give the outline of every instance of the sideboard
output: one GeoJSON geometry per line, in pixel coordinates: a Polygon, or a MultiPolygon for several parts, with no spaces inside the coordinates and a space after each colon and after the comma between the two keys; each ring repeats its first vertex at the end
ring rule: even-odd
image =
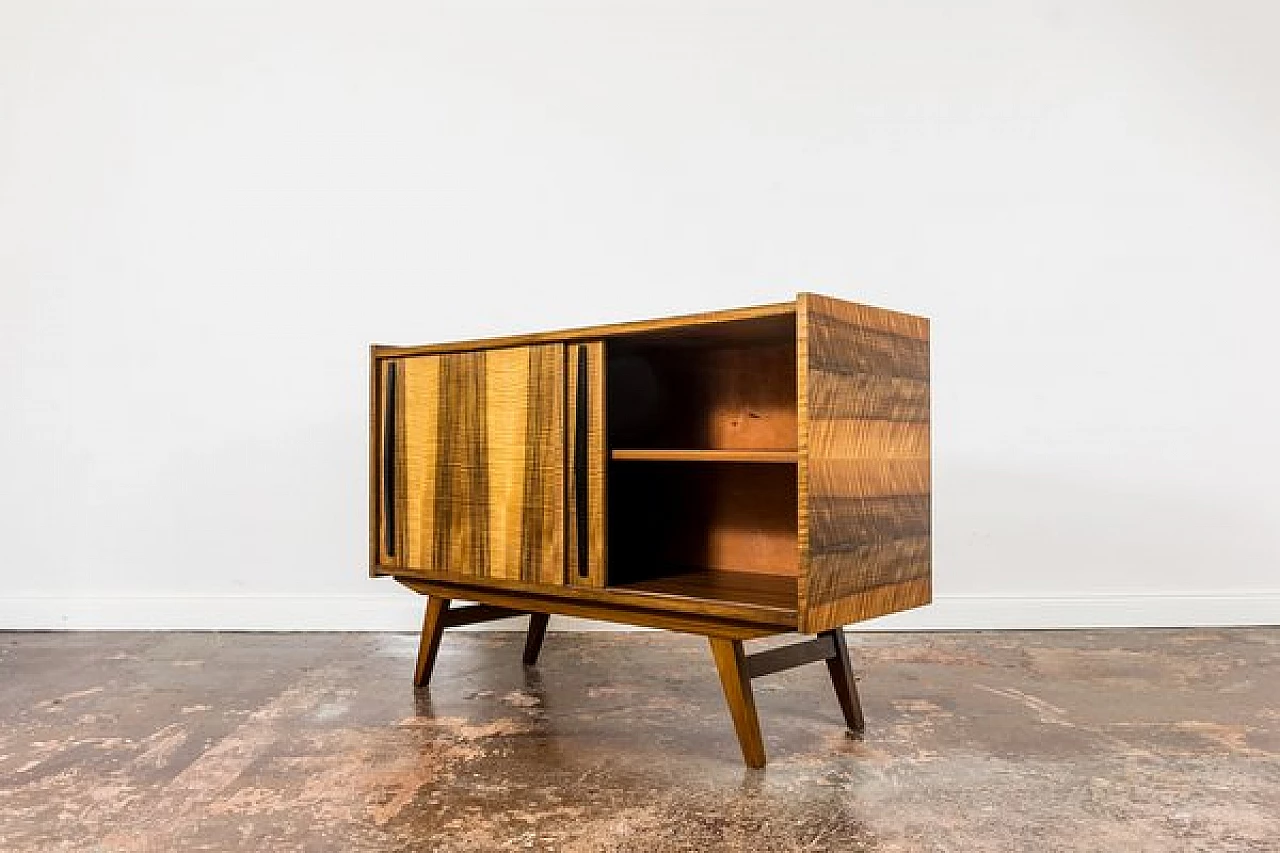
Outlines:
{"type": "Polygon", "coordinates": [[[550,615],[561,614],[707,636],[746,764],[763,767],[766,757],[751,687],[752,679],[807,663],[825,661],[846,725],[859,732],[864,722],[842,626],[925,604],[931,600],[929,323],[925,318],[804,292],[784,303],[670,318],[447,344],[371,348],[370,465],[370,571],[428,596],[414,683],[428,684],[444,628],[524,614],[530,615],[523,661],[535,665],[550,615]],[[748,654],[744,641],[788,632],[812,638],[748,654]]]}

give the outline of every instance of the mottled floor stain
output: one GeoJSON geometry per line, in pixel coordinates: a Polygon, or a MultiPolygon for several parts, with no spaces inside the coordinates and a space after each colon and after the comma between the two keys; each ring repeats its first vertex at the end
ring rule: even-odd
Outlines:
{"type": "Polygon", "coordinates": [[[407,635],[0,633],[0,852],[157,853],[179,850],[307,851],[618,851],[930,851],[1280,851],[1280,629],[1201,630],[853,635],[851,641],[869,725],[862,739],[846,734],[823,666],[804,667],[755,682],[771,764],[763,772],[744,769],[704,640],[665,634],[550,634],[538,668],[520,666],[521,634],[468,632],[446,635],[432,690],[414,692],[409,682],[416,639],[407,635]]]}

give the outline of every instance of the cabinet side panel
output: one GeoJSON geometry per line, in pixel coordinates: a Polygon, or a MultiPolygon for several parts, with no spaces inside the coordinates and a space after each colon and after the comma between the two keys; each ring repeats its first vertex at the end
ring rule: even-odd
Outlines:
{"type": "Polygon", "coordinates": [[[799,300],[804,432],[801,460],[803,476],[801,558],[802,566],[800,630],[814,632],[928,603],[931,598],[931,490],[929,450],[929,333],[926,319],[805,293],[799,300]]]}
{"type": "Polygon", "coordinates": [[[381,495],[382,481],[380,469],[382,454],[382,443],[380,389],[380,362],[371,349],[370,358],[369,431],[368,436],[369,448],[369,572],[372,577],[383,575],[381,555],[381,495]]]}
{"type": "Polygon", "coordinates": [[[418,495],[418,489],[407,480],[415,473],[413,463],[416,458],[411,442],[406,442],[407,426],[420,433],[415,417],[416,405],[410,399],[408,379],[420,384],[419,371],[408,370],[404,359],[376,359],[373,364],[373,395],[371,422],[371,566],[374,574],[387,574],[412,563],[411,547],[415,537],[409,528],[416,515],[410,499],[418,495]]]}

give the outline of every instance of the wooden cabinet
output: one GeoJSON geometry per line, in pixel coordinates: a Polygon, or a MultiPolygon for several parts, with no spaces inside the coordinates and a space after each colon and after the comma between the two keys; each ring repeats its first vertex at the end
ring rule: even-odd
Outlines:
{"type": "Polygon", "coordinates": [[[811,294],[801,294],[791,303],[484,341],[372,349],[370,570],[430,596],[417,678],[426,683],[443,627],[521,613],[534,614],[525,660],[535,661],[548,614],[564,614],[699,633],[709,638],[748,764],[764,760],[749,679],[798,663],[826,660],[849,726],[862,725],[840,626],[928,603],[930,596],[929,349],[927,319],[811,294]],[[818,635],[816,640],[749,655],[742,640],[787,632],[818,635]],[[481,602],[477,607],[449,608],[454,599],[481,602]]]}

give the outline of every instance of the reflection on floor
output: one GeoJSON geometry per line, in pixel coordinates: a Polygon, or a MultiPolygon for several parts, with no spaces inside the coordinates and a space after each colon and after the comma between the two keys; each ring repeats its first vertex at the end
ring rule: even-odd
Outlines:
{"type": "Polygon", "coordinates": [[[763,772],[744,769],[704,640],[658,633],[556,634],[555,619],[537,670],[520,666],[521,634],[447,633],[431,691],[415,693],[409,684],[416,639],[403,634],[0,634],[0,850],[9,851],[482,851],[505,850],[609,851],[742,850],[779,851],[1280,850],[1280,629],[850,635],[869,727],[863,739],[847,737],[823,666],[809,666],[755,682],[771,764],[763,772]]]}

